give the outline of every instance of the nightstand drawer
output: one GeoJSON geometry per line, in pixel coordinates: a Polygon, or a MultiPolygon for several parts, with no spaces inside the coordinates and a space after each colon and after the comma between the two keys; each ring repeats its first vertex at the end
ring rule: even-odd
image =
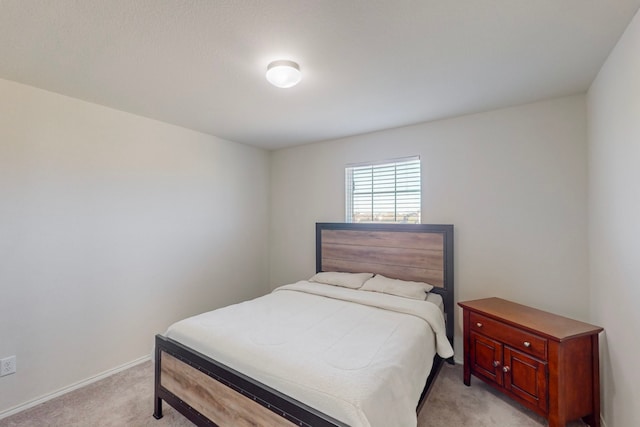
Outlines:
{"type": "Polygon", "coordinates": [[[511,347],[543,360],[547,359],[547,340],[541,337],[523,330],[515,328],[506,324],[476,313],[470,312],[470,326],[471,330],[478,332],[503,342],[511,347]]]}

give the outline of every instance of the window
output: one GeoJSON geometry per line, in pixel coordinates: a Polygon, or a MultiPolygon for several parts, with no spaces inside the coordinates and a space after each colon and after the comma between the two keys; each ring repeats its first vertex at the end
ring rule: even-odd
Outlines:
{"type": "Polygon", "coordinates": [[[405,223],[420,223],[421,205],[421,169],[419,156],[374,163],[348,165],[345,170],[346,184],[346,222],[382,222],[405,223]]]}

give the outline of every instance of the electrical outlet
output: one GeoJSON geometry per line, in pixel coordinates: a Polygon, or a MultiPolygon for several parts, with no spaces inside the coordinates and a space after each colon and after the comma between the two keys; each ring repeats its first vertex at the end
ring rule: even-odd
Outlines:
{"type": "Polygon", "coordinates": [[[0,359],[0,377],[15,373],[16,371],[16,356],[11,356],[6,358],[0,359]]]}

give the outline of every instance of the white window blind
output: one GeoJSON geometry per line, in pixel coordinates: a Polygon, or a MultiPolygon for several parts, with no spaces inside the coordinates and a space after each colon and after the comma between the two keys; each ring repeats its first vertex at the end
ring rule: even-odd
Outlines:
{"type": "Polygon", "coordinates": [[[345,170],[346,184],[346,222],[384,222],[407,223],[420,223],[421,205],[421,169],[419,156],[375,163],[348,165],[345,170]]]}

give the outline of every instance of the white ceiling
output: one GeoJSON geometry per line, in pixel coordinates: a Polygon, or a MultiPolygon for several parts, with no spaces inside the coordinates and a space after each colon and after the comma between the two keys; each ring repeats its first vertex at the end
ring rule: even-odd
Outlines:
{"type": "Polygon", "coordinates": [[[271,149],[346,136],[586,91],[608,55],[640,5],[640,0],[305,0],[0,0],[0,77],[219,136],[226,139],[271,149]],[[304,80],[292,89],[276,89],[264,79],[267,64],[274,59],[291,59],[299,62],[304,80]]]}

